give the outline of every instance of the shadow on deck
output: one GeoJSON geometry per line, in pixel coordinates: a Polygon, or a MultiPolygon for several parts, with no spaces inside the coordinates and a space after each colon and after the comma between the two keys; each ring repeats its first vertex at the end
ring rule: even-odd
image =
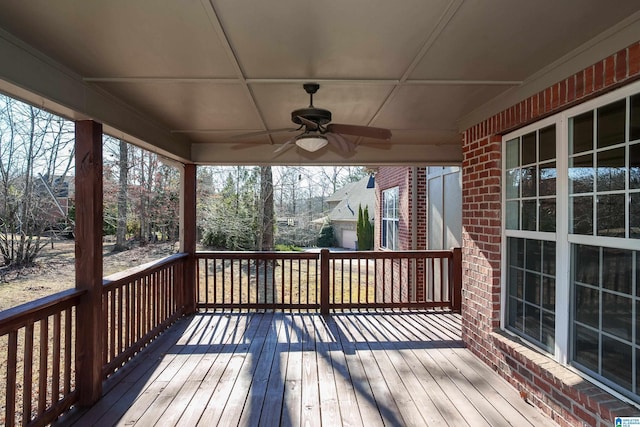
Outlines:
{"type": "Polygon", "coordinates": [[[518,392],[465,349],[460,338],[460,315],[449,313],[397,312],[337,313],[328,318],[315,313],[216,313],[200,313],[179,321],[106,382],[104,396],[94,407],[81,411],[73,411],[60,419],[57,425],[134,425],[191,426],[196,425],[245,426],[314,425],[417,426],[470,425],[474,426],[531,425],[547,426],[555,424],[521,399],[518,392]]]}

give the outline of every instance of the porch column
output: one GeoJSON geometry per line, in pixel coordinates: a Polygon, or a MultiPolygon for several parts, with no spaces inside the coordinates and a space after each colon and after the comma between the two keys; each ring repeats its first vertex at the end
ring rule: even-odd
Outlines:
{"type": "Polygon", "coordinates": [[[75,200],[76,206],[75,245],[76,289],[86,291],[77,309],[77,329],[76,333],[77,357],[77,387],[81,406],[89,406],[99,400],[102,394],[102,359],[104,330],[102,304],[102,280],[103,274],[102,251],[103,191],[102,124],[89,120],[75,122],[75,200]]]}
{"type": "Polygon", "coordinates": [[[185,268],[183,283],[182,302],[185,314],[195,313],[196,307],[196,260],[195,256],[196,246],[196,165],[192,164],[185,164],[182,172],[181,193],[180,237],[180,251],[189,254],[185,268]]]}

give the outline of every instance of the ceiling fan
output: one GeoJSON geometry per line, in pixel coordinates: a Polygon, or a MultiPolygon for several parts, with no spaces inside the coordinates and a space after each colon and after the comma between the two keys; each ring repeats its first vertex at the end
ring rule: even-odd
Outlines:
{"type": "Polygon", "coordinates": [[[391,139],[391,131],[388,129],[356,125],[331,123],[332,116],[331,112],[325,109],[314,107],[313,102],[313,96],[318,90],[320,85],[316,83],[304,83],[303,87],[310,97],[310,107],[294,110],[291,114],[291,121],[300,127],[294,129],[280,129],[269,131],[261,131],[237,136],[236,138],[269,134],[284,131],[304,131],[291,138],[274,151],[279,153],[289,148],[294,144],[307,151],[314,152],[330,144],[341,151],[353,152],[357,145],[342,135],[346,135],[387,140],[391,139]]]}

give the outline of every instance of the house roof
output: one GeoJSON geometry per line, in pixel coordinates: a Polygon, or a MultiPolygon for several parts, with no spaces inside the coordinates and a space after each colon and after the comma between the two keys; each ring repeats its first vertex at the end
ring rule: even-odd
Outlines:
{"type": "Polygon", "coordinates": [[[432,165],[459,164],[463,158],[459,132],[638,40],[640,32],[640,1],[619,0],[613,5],[601,0],[542,0],[523,2],[508,0],[410,0],[399,2],[376,0],[365,2],[280,0],[276,2],[203,0],[137,2],[126,0],[92,1],[60,0],[0,1],[0,90],[73,119],[93,119],[101,122],[108,133],[184,162],[227,164],[425,164],[432,165]],[[309,80],[322,84],[313,104],[332,111],[333,122],[390,128],[393,134],[389,142],[360,138],[356,153],[345,155],[329,148],[311,154],[295,147],[278,154],[273,152],[293,134],[277,130],[291,127],[291,110],[307,107],[309,100],[301,85],[309,80]],[[237,135],[268,129],[272,134],[235,139],[237,135]]]}
{"type": "Polygon", "coordinates": [[[369,219],[373,221],[375,214],[375,188],[366,188],[370,177],[365,177],[358,181],[347,185],[332,195],[332,197],[338,195],[342,198],[340,201],[331,211],[328,216],[331,221],[353,221],[357,222],[358,218],[359,206],[363,208],[368,207],[369,219]]]}

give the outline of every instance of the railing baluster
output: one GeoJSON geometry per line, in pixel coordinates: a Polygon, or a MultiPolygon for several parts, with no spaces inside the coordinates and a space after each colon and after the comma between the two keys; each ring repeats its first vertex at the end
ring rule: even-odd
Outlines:
{"type": "MultiPolygon", "coordinates": [[[[33,376],[33,361],[34,339],[34,326],[33,322],[29,322],[25,327],[24,338],[24,349],[23,372],[23,411],[22,422],[24,426],[31,422],[32,415],[32,398],[33,376]]],[[[7,405],[9,402],[7,399],[7,405]]]]}
{"type": "Polygon", "coordinates": [[[72,370],[72,332],[74,320],[74,316],[71,308],[65,309],[65,351],[64,382],[64,387],[63,391],[65,396],[70,394],[71,390],[72,370]]]}
{"type": "Polygon", "coordinates": [[[60,394],[60,372],[61,350],[61,313],[54,313],[53,342],[53,353],[52,357],[53,361],[52,374],[52,392],[51,399],[53,403],[59,402],[60,394]]]}
{"type": "Polygon", "coordinates": [[[123,295],[124,289],[122,288],[117,292],[118,308],[118,318],[117,325],[118,329],[117,350],[118,353],[122,351],[124,347],[123,344],[124,323],[123,312],[124,307],[123,306],[123,295]]]}
{"type": "Polygon", "coordinates": [[[5,396],[6,396],[5,421],[5,425],[10,426],[15,425],[15,410],[16,388],[17,347],[18,335],[18,331],[10,331],[8,340],[7,373],[7,380],[5,396]]]}
{"type": "Polygon", "coordinates": [[[38,415],[42,415],[46,409],[47,397],[48,363],[48,353],[49,341],[48,337],[49,333],[48,326],[48,317],[44,317],[40,322],[40,353],[39,376],[38,410],[38,415]]]}

